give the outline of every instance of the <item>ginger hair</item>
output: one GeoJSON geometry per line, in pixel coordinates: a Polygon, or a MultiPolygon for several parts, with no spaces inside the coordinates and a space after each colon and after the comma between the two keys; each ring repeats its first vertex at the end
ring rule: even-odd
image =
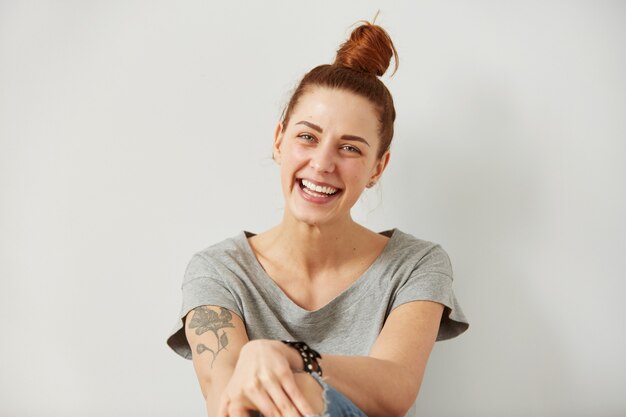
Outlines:
{"type": "Polygon", "coordinates": [[[380,78],[387,70],[393,57],[395,62],[394,75],[399,65],[398,54],[388,33],[380,26],[367,22],[363,22],[353,30],[348,40],[339,47],[335,60],[332,64],[326,64],[318,66],[306,73],[294,91],[282,115],[282,130],[286,128],[292,113],[302,96],[316,87],[323,87],[348,91],[368,99],[373,105],[379,116],[379,126],[380,146],[378,153],[379,159],[389,148],[393,137],[396,114],[392,97],[389,91],[380,78]]]}

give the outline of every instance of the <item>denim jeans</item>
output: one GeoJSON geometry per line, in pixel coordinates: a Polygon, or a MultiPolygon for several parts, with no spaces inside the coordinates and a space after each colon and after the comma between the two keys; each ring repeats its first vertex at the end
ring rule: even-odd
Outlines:
{"type": "MultiPolygon", "coordinates": [[[[316,373],[312,373],[312,375],[322,387],[325,406],[322,416],[316,416],[319,417],[368,417],[355,405],[346,397],[327,383],[316,373]]],[[[251,413],[251,417],[262,417],[260,413],[256,412],[251,413]]]]}
{"type": "Polygon", "coordinates": [[[338,391],[328,384],[316,373],[310,374],[315,378],[322,387],[325,405],[325,409],[321,417],[367,417],[354,403],[338,391]]]}

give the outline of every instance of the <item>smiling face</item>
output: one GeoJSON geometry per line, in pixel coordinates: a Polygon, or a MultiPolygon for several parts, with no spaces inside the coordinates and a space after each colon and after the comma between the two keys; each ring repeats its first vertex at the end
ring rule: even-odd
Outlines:
{"type": "Polygon", "coordinates": [[[389,159],[389,152],[378,158],[380,144],[378,115],[372,104],[365,98],[348,91],[318,87],[306,93],[301,97],[289,118],[288,124],[284,129],[279,124],[274,144],[274,159],[280,164],[282,187],[286,203],[286,215],[311,225],[321,225],[350,220],[350,211],[369,182],[378,180],[389,159]]]}

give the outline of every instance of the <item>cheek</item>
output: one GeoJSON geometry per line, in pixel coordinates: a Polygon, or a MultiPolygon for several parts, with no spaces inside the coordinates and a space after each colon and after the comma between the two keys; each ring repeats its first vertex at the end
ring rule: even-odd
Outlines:
{"type": "Polygon", "coordinates": [[[308,159],[307,151],[304,147],[291,145],[293,146],[284,146],[281,155],[282,155],[281,166],[285,168],[285,170],[293,170],[298,169],[305,164],[308,159]]]}
{"type": "Polygon", "coordinates": [[[298,146],[294,143],[293,145],[289,147],[289,153],[292,159],[295,163],[299,163],[307,158],[307,148],[303,146],[298,146]]]}
{"type": "Polygon", "coordinates": [[[364,175],[358,175],[360,176],[355,176],[353,179],[353,184],[354,184],[359,188],[365,188],[365,187],[369,180],[369,177],[367,177],[364,175]]]}
{"type": "Polygon", "coordinates": [[[281,177],[282,185],[285,190],[290,190],[292,186],[297,173],[301,166],[301,162],[302,158],[292,149],[284,149],[288,152],[282,153],[281,165],[280,163],[281,177]]]}
{"type": "Polygon", "coordinates": [[[362,162],[350,166],[350,177],[351,181],[355,184],[364,185],[368,183],[371,176],[371,168],[369,164],[362,162]]]}

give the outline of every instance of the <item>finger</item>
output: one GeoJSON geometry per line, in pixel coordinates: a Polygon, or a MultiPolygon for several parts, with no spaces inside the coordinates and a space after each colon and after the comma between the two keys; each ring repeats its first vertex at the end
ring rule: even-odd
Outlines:
{"type": "MultiPolygon", "coordinates": [[[[264,382],[264,386],[269,396],[276,407],[279,411],[281,417],[301,417],[302,414],[299,412],[289,395],[285,391],[281,382],[285,382],[274,379],[264,382]]],[[[311,413],[304,415],[313,415],[311,413]]]]}
{"type": "Polygon", "coordinates": [[[222,398],[219,403],[217,417],[228,417],[228,407],[230,402],[229,399],[224,396],[222,396],[222,398]]]}
{"type": "MultiPolygon", "coordinates": [[[[296,409],[299,414],[305,416],[312,416],[317,414],[314,410],[311,403],[306,398],[300,387],[298,385],[295,378],[295,374],[289,371],[289,375],[282,379],[282,389],[288,397],[290,402],[296,409]]],[[[307,373],[303,375],[310,377],[307,373]]],[[[317,381],[315,381],[316,385],[317,381]]]]}
{"type": "MultiPolygon", "coordinates": [[[[247,407],[247,410],[251,408],[260,412],[265,417],[280,417],[281,415],[268,393],[265,386],[261,382],[261,381],[255,378],[255,379],[245,390],[245,396],[252,407],[247,407]]],[[[241,408],[238,403],[234,405],[237,407],[232,407],[232,403],[228,410],[231,415],[233,409],[240,413],[241,408]]],[[[235,415],[231,416],[235,417],[235,415]]]]}
{"type": "Polygon", "coordinates": [[[315,378],[309,374],[305,373],[292,373],[291,378],[288,383],[285,381],[283,388],[300,414],[310,416],[320,414],[324,408],[324,395],[323,388],[315,378]]]}
{"type": "Polygon", "coordinates": [[[248,408],[244,407],[241,403],[235,402],[231,402],[228,407],[226,417],[250,417],[251,415],[248,408]]]}

